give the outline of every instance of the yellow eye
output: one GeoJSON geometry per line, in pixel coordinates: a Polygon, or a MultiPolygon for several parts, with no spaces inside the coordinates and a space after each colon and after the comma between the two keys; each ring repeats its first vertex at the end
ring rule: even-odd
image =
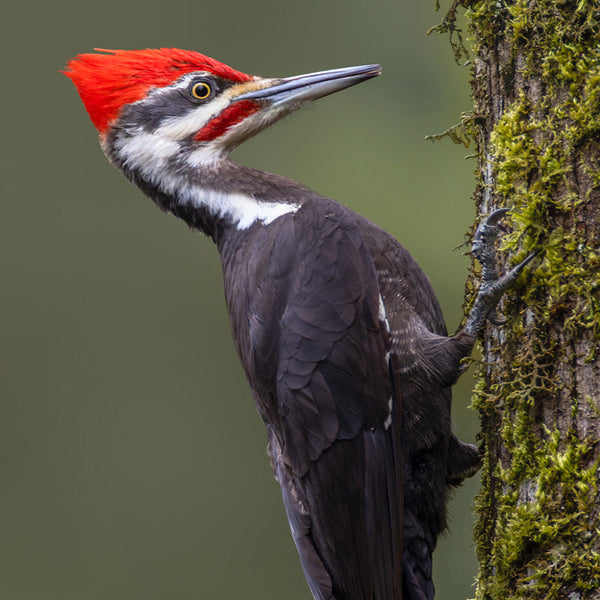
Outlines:
{"type": "Polygon", "coordinates": [[[209,84],[205,82],[198,82],[193,85],[191,89],[192,95],[197,99],[203,100],[207,98],[211,93],[211,88],[209,84]]]}

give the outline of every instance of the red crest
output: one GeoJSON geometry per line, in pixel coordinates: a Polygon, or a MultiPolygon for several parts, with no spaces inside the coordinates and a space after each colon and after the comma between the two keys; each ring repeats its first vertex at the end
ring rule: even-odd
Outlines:
{"type": "Polygon", "coordinates": [[[197,71],[205,71],[235,82],[249,81],[253,77],[235,70],[220,62],[197,52],[170,48],[127,51],[121,50],[97,50],[105,54],[81,54],[70,60],[64,73],[73,81],[93,123],[100,133],[104,133],[111,122],[115,121],[122,106],[142,99],[151,88],[167,86],[186,74],[197,71]]]}

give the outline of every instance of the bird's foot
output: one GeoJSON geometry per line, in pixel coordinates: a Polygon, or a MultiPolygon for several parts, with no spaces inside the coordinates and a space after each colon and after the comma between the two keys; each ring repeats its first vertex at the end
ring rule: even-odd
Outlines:
{"type": "Polygon", "coordinates": [[[504,207],[493,212],[477,229],[473,239],[472,252],[481,264],[481,282],[477,297],[468,317],[465,329],[466,333],[477,336],[486,319],[495,325],[503,325],[506,321],[497,314],[497,306],[504,292],[514,285],[519,275],[530,261],[536,256],[537,252],[531,253],[524,260],[502,276],[498,275],[496,260],[495,242],[502,229],[500,225],[501,220],[509,211],[504,207]]]}

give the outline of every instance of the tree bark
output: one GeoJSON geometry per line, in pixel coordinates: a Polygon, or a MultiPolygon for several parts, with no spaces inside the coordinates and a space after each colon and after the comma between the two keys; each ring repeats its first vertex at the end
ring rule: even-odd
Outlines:
{"type": "MultiPolygon", "coordinates": [[[[481,218],[500,206],[510,207],[509,231],[503,238],[499,255],[501,273],[536,249],[540,253],[521,278],[517,287],[507,293],[500,310],[508,322],[501,328],[488,324],[482,338],[482,352],[473,404],[481,412],[481,442],[485,453],[481,489],[475,504],[478,515],[475,537],[480,566],[477,599],[600,599],[600,497],[599,493],[600,419],[600,4],[599,0],[456,0],[443,24],[460,48],[454,17],[459,6],[465,7],[470,31],[474,109],[469,121],[478,151],[476,203],[481,218]]],[[[469,288],[477,286],[474,272],[469,288]]]]}

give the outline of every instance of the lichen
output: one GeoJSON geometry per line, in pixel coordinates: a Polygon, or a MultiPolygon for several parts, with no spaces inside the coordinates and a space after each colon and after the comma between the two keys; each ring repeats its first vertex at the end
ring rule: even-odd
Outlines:
{"type": "MultiPolygon", "coordinates": [[[[581,598],[597,597],[600,589],[599,519],[599,439],[579,436],[575,426],[581,406],[590,406],[598,414],[598,400],[580,394],[575,384],[565,392],[563,372],[573,372],[576,356],[565,355],[565,347],[575,347],[575,340],[590,339],[586,361],[597,361],[600,336],[600,233],[597,204],[600,176],[600,2],[586,0],[456,0],[438,30],[454,35],[453,48],[456,53],[456,23],[458,7],[464,7],[469,24],[475,105],[472,111],[486,121],[472,123],[480,152],[476,204],[510,207],[511,232],[502,237],[502,251],[514,264],[534,250],[539,253],[534,267],[528,270],[516,288],[507,295],[503,311],[508,320],[504,328],[487,332],[485,354],[487,362],[479,361],[472,405],[481,414],[483,447],[482,486],[475,503],[478,516],[475,537],[480,564],[477,599],[562,599],[575,590],[581,598]],[[570,410],[552,425],[544,410],[561,394],[569,394],[570,410]],[[490,98],[490,67],[493,63],[497,97],[490,98]],[[503,372],[494,367],[501,358],[503,372]]],[[[467,287],[467,307],[472,300],[476,277],[472,274],[467,287]]]]}

